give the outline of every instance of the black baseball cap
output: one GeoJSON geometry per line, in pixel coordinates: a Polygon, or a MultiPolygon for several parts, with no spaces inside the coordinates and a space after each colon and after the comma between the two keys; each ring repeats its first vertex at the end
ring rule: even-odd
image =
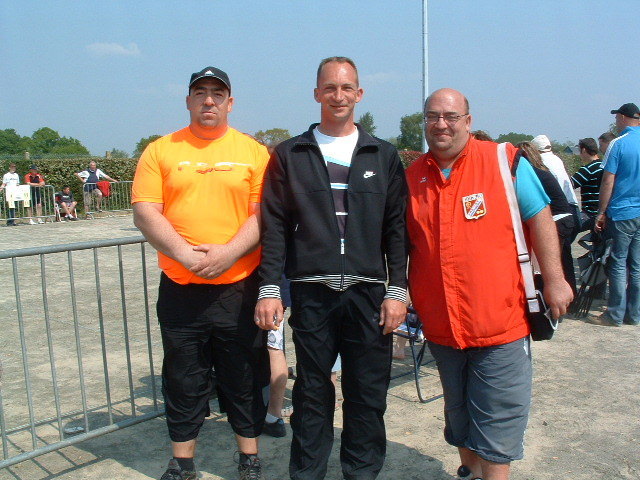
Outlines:
{"type": "Polygon", "coordinates": [[[37,165],[33,164],[31,164],[29,168],[31,170],[38,170],[38,169],[37,165]]]}
{"type": "Polygon", "coordinates": [[[640,119],[640,109],[633,103],[627,103],[622,105],[619,109],[615,110],[611,110],[611,114],[615,114],[619,113],[627,117],[631,118],[640,119]]]}
{"type": "Polygon", "coordinates": [[[223,71],[213,66],[206,67],[198,72],[192,73],[189,84],[189,92],[192,85],[199,80],[203,78],[214,78],[220,80],[228,89],[230,93],[231,89],[230,82],[228,75],[223,71]]]}

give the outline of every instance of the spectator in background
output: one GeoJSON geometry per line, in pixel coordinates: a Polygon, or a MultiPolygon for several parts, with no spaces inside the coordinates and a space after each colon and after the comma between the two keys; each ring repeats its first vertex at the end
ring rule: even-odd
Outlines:
{"type": "Polygon", "coordinates": [[[482,130],[477,130],[470,133],[478,140],[483,141],[489,141],[493,142],[494,141],[490,135],[484,131],[482,130]]]}
{"type": "Polygon", "coordinates": [[[574,221],[576,228],[572,240],[574,239],[580,225],[580,219],[577,199],[569,176],[562,160],[551,151],[552,147],[550,141],[546,135],[537,135],[530,143],[537,149],[544,164],[548,170],[557,180],[568,202],[571,206],[573,211],[574,221]]]}
{"type": "MultiPolygon", "coordinates": [[[[19,175],[16,171],[16,164],[12,162],[9,166],[9,170],[3,177],[2,183],[0,186],[0,191],[1,191],[8,187],[17,187],[20,183],[20,179],[19,175]]],[[[7,226],[16,226],[15,219],[15,203],[6,196],[8,207],[8,211],[7,226]]]]}
{"type": "Polygon", "coordinates": [[[590,318],[591,323],[604,326],[621,326],[623,322],[633,325],[640,325],[640,110],[634,103],[628,103],[610,112],[616,115],[616,126],[621,135],[613,140],[607,149],[603,163],[604,170],[599,198],[599,207],[595,225],[595,231],[602,231],[606,224],[608,234],[612,240],[611,255],[608,266],[610,293],[607,304],[607,310],[599,316],[590,318]]]}
{"type": "Polygon", "coordinates": [[[59,208],[61,219],[63,218],[74,221],[78,219],[77,218],[76,207],[77,203],[74,198],[69,186],[65,186],[62,191],[55,194],[56,202],[59,208]]]}
{"type": "Polygon", "coordinates": [[[575,189],[580,188],[581,194],[581,227],[580,231],[592,230],[594,226],[596,217],[598,210],[598,204],[599,192],[603,171],[601,162],[597,154],[599,149],[594,138],[586,138],[579,140],[578,145],[583,166],[570,178],[575,189]]]}
{"type": "Polygon", "coordinates": [[[104,178],[111,182],[117,182],[117,181],[98,168],[96,161],[91,161],[87,169],[81,172],[76,173],[76,176],[84,183],[83,192],[83,198],[85,207],[85,211],[90,211],[92,197],[95,197],[96,203],[96,211],[101,212],[101,207],[103,194],[96,185],[100,179],[104,178]]]}
{"type": "Polygon", "coordinates": [[[288,375],[288,368],[285,353],[285,346],[284,331],[285,327],[284,316],[287,309],[291,304],[289,281],[283,275],[280,287],[283,309],[283,321],[279,324],[277,329],[268,331],[267,343],[267,347],[269,355],[271,374],[270,381],[270,393],[268,409],[263,429],[263,433],[273,437],[282,437],[286,436],[286,431],[283,416],[290,416],[292,408],[283,409],[284,397],[288,375]]]}
{"type": "Polygon", "coordinates": [[[610,143],[614,138],[616,138],[615,134],[609,131],[607,131],[599,136],[598,139],[598,143],[600,152],[604,155],[605,154],[610,143]]]}
{"type": "MultiPolygon", "coordinates": [[[[35,205],[36,209],[37,223],[44,223],[42,216],[42,189],[45,185],[44,177],[39,173],[36,164],[31,164],[29,173],[26,174],[24,178],[24,183],[29,185],[31,188],[31,202],[35,205]]],[[[35,224],[32,213],[32,207],[26,207],[28,216],[31,217],[29,221],[30,224],[35,224]]]]}
{"type": "Polygon", "coordinates": [[[571,249],[571,245],[575,228],[573,209],[569,204],[560,186],[553,175],[549,171],[543,162],[536,148],[529,142],[521,142],[517,146],[522,149],[523,156],[532,166],[534,171],[550,200],[550,207],[554,222],[555,222],[561,246],[561,259],[565,278],[575,295],[577,293],[576,280],[571,249]]]}

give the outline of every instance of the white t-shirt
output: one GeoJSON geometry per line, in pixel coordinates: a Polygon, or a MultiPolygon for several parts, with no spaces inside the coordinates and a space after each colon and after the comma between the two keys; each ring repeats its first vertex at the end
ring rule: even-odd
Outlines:
{"type": "Polygon", "coordinates": [[[13,172],[15,173],[7,172],[3,177],[2,183],[7,187],[16,186],[20,184],[20,178],[18,174],[19,173],[13,172]]]}
{"type": "MultiPolygon", "coordinates": [[[[106,178],[106,174],[101,170],[98,167],[95,172],[99,180],[101,178],[106,178]]],[[[82,178],[87,179],[90,175],[89,171],[88,170],[84,170],[84,171],[78,173],[78,175],[82,178]]]]}
{"type": "Polygon", "coordinates": [[[357,127],[353,133],[342,137],[334,137],[326,135],[320,132],[317,126],[313,131],[314,136],[320,148],[322,154],[326,162],[336,163],[343,166],[350,167],[352,157],[358,138],[358,132],[357,127]]]}
{"type": "Polygon", "coordinates": [[[577,200],[570,178],[567,173],[564,165],[561,159],[551,152],[539,153],[543,162],[548,169],[554,176],[558,182],[569,204],[576,205],[578,204],[577,200]]]}

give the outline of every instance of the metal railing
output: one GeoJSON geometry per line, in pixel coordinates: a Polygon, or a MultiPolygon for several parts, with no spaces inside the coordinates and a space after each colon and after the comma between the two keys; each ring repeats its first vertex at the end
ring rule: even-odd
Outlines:
{"type": "Polygon", "coordinates": [[[0,317],[2,321],[0,340],[0,436],[2,455],[0,469],[73,444],[160,416],[165,412],[159,401],[159,388],[154,365],[160,359],[154,357],[154,350],[161,354],[157,322],[151,322],[150,297],[156,294],[148,289],[147,259],[155,258],[153,250],[146,247],[143,236],[5,251],[0,252],[0,275],[7,280],[0,292],[0,317]]]}
{"type": "Polygon", "coordinates": [[[13,200],[7,197],[7,190],[3,189],[0,193],[0,222],[4,223],[6,222],[21,223],[55,221],[56,217],[55,187],[51,185],[47,185],[40,187],[30,187],[29,200],[13,200]],[[39,204],[36,202],[40,200],[39,204]]]}
{"type": "Polygon", "coordinates": [[[100,190],[97,183],[85,183],[83,186],[83,197],[85,213],[88,215],[92,215],[98,212],[128,212],[132,211],[131,198],[132,181],[120,181],[118,182],[108,182],[110,186],[108,196],[101,192],[101,195],[97,195],[94,191],[100,190]]]}

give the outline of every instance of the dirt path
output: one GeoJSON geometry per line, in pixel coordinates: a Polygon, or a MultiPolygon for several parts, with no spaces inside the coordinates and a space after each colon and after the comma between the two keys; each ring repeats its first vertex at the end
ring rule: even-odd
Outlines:
{"type": "MultiPolygon", "coordinates": [[[[618,328],[594,326],[578,320],[565,319],[553,341],[534,343],[534,390],[533,407],[526,439],[525,459],[514,464],[512,480],[640,480],[640,328],[629,326],[618,328]]],[[[85,479],[138,480],[159,479],[168,458],[169,446],[164,419],[160,418],[48,454],[0,471],[0,480],[85,479]]],[[[453,480],[458,461],[455,450],[444,442],[442,435],[443,421],[441,391],[433,366],[424,367],[423,390],[431,398],[427,404],[418,403],[413,378],[407,376],[394,380],[389,391],[387,415],[388,457],[380,479],[453,480]]],[[[85,240],[99,236],[103,238],[138,235],[129,216],[72,223],[21,227],[12,229],[0,228],[0,248],[4,249],[85,240]]],[[[235,448],[229,427],[224,418],[214,414],[205,424],[200,436],[198,463],[203,479],[236,479],[237,475],[232,459],[235,448]]],[[[290,431],[287,438],[262,438],[261,445],[265,476],[269,479],[287,479],[290,431]]],[[[335,441],[327,479],[341,479],[338,455],[341,415],[338,410],[335,423],[335,441]]],[[[394,361],[393,374],[409,369],[409,361],[394,361]]],[[[293,350],[290,346],[289,364],[294,365],[293,350]]],[[[292,386],[291,380],[288,385],[287,396],[292,386]]]]}

